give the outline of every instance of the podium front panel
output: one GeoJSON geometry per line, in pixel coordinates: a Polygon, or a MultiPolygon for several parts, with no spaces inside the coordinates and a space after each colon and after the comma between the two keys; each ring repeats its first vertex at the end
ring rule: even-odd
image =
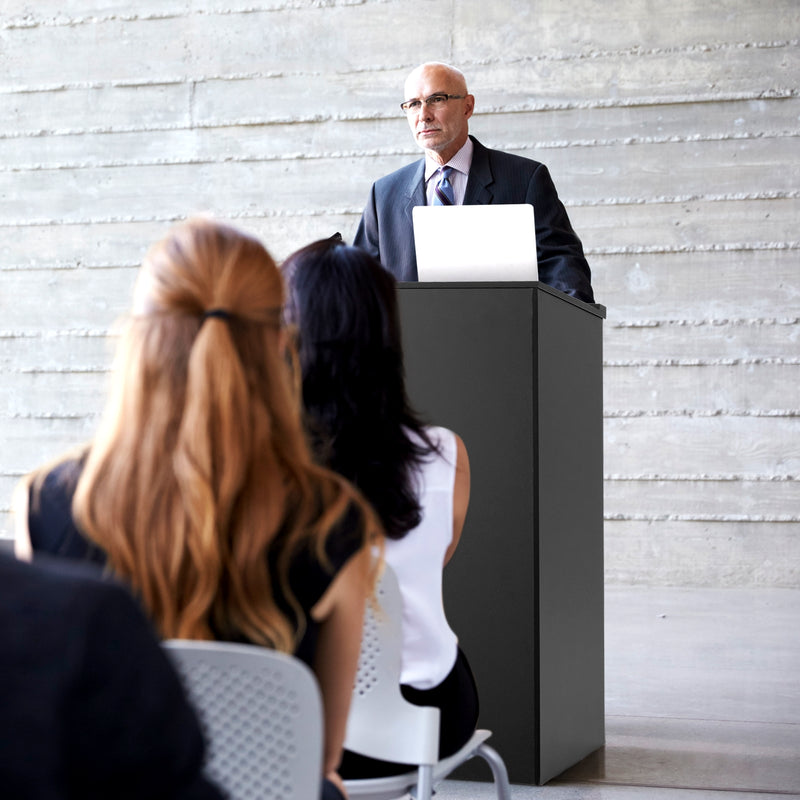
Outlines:
{"type": "MultiPolygon", "coordinates": [[[[598,353],[589,346],[576,374],[557,359],[560,346],[583,352],[583,337],[599,339],[601,319],[582,304],[538,284],[400,284],[399,293],[408,393],[413,405],[426,421],[453,429],[464,440],[471,463],[471,501],[460,546],[444,574],[445,608],[475,674],[481,702],[480,726],[493,730],[492,743],[505,760],[513,783],[544,783],[603,743],[602,654],[602,436],[600,367],[587,369],[598,353]],[[572,507],[564,516],[559,483],[565,473],[572,491],[579,491],[585,481],[594,487],[577,518],[572,507]],[[581,414],[587,401],[587,421],[571,430],[560,430],[560,418],[550,406],[572,398],[567,414],[581,414]],[[541,329],[543,314],[548,328],[564,328],[569,340],[575,327],[577,341],[544,346],[548,332],[541,329]],[[582,653],[582,664],[560,663],[572,659],[572,636],[588,637],[588,649],[582,653]],[[596,542],[590,553],[570,564],[570,552],[587,536],[596,542]],[[575,710],[572,691],[588,670],[594,670],[586,689],[577,692],[581,708],[575,710]],[[562,608],[561,599],[575,577],[581,595],[562,608]],[[539,617],[543,610],[552,615],[542,628],[539,617]],[[538,521],[542,510],[547,521],[545,532],[538,521]],[[546,372],[547,387],[540,385],[540,371],[546,372]],[[550,583],[539,580],[544,565],[550,583]],[[582,530],[565,534],[566,526],[577,526],[582,530]],[[572,475],[575,462],[584,465],[572,475]],[[543,499],[542,490],[556,495],[543,499]],[[585,464],[586,448],[593,451],[585,464]]],[[[487,768],[475,760],[458,771],[457,778],[485,780],[487,768]]]]}

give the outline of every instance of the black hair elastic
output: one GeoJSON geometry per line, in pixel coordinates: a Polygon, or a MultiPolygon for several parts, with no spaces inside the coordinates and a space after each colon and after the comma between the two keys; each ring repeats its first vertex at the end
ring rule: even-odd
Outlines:
{"type": "Polygon", "coordinates": [[[220,308],[214,308],[204,312],[203,319],[212,318],[210,317],[219,318],[228,321],[232,316],[230,312],[224,309],[220,308]]]}

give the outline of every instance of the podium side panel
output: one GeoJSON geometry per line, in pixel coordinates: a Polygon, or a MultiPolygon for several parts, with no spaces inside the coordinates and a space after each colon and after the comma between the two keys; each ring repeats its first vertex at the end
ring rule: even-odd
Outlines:
{"type": "Polygon", "coordinates": [[[543,784],[604,744],[603,515],[602,396],[602,320],[549,294],[538,294],[538,359],[539,417],[538,436],[539,478],[539,644],[541,765],[538,782],[543,784]]]}
{"type": "MultiPolygon", "coordinates": [[[[535,677],[535,619],[534,590],[532,290],[482,287],[426,287],[419,285],[399,288],[408,389],[412,404],[428,421],[451,428],[461,436],[469,452],[472,479],[470,505],[459,549],[445,571],[445,608],[474,672],[480,693],[480,726],[493,730],[492,743],[505,760],[513,783],[535,783],[538,755],[535,677]]],[[[478,759],[462,767],[454,776],[463,779],[488,780],[488,770],[478,759]]]]}

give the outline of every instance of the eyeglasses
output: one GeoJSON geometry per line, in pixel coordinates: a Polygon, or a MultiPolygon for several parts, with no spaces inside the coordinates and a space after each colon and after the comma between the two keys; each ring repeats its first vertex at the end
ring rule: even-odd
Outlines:
{"type": "Polygon", "coordinates": [[[402,110],[407,114],[417,113],[424,104],[428,108],[435,109],[442,106],[450,99],[463,99],[466,95],[458,95],[442,93],[436,93],[431,95],[423,100],[416,99],[408,100],[400,104],[402,110]]]}

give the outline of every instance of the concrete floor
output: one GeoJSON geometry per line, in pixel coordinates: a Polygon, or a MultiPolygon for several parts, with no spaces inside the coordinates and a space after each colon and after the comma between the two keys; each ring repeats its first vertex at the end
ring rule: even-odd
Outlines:
{"type": "MultiPolygon", "coordinates": [[[[800,589],[755,589],[607,588],[606,593],[606,746],[542,787],[512,786],[513,800],[757,800],[800,797],[800,589]]],[[[447,780],[438,787],[438,800],[480,800],[495,797],[491,784],[447,780]]]]}

